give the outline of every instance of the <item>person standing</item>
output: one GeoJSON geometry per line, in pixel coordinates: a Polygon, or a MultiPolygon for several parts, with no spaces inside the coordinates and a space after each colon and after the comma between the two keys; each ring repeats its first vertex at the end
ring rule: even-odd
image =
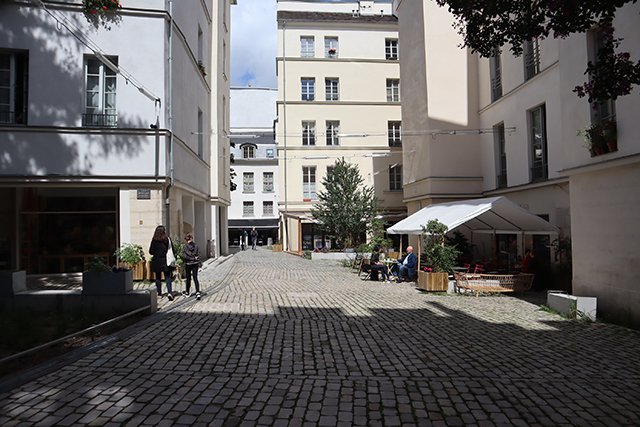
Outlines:
{"type": "Polygon", "coordinates": [[[185,262],[186,272],[186,290],[182,293],[186,297],[190,296],[191,278],[193,278],[196,292],[196,299],[200,300],[201,298],[198,276],[198,271],[202,264],[200,250],[199,246],[194,242],[192,233],[188,232],[185,237],[186,243],[183,247],[182,252],[183,258],[185,262]]]}
{"type": "Polygon", "coordinates": [[[171,277],[170,268],[167,264],[167,253],[172,246],[171,239],[167,236],[165,227],[161,225],[156,228],[150,245],[149,252],[153,257],[151,264],[151,271],[155,273],[155,281],[157,289],[158,298],[162,298],[162,293],[161,274],[164,273],[167,290],[167,298],[171,301],[173,301],[171,277]]]}
{"type": "Polygon", "coordinates": [[[256,246],[257,244],[258,233],[255,228],[254,226],[250,234],[252,242],[252,250],[257,250],[256,246]]]}
{"type": "Polygon", "coordinates": [[[244,229],[242,230],[241,239],[241,248],[243,252],[246,248],[247,242],[247,233],[246,229],[244,229]]]}

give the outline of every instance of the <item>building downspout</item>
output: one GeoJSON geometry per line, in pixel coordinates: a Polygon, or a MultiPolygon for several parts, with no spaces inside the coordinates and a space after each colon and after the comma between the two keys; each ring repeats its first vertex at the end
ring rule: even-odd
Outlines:
{"type": "Polygon", "coordinates": [[[166,208],[166,231],[168,236],[171,236],[170,207],[170,191],[174,183],[174,145],[173,122],[173,56],[172,58],[173,50],[172,46],[173,40],[173,0],[169,0],[169,16],[170,20],[169,39],[169,71],[169,94],[168,98],[169,128],[170,139],[169,143],[170,157],[170,171],[169,175],[170,181],[166,191],[166,198],[165,202],[166,208]]]}
{"type": "MultiPolygon", "coordinates": [[[[287,133],[286,110],[287,106],[286,95],[286,19],[283,23],[283,132],[284,154],[284,194],[285,214],[288,214],[288,205],[287,182],[287,133]]],[[[285,251],[290,249],[289,239],[290,239],[288,227],[288,218],[284,224],[286,238],[284,244],[284,249],[285,251]]]]}

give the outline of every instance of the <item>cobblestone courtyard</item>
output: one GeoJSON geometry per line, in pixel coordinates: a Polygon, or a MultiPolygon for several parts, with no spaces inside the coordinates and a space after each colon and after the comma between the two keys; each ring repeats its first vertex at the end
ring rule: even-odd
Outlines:
{"type": "Polygon", "coordinates": [[[178,298],[172,304],[163,299],[159,313],[75,361],[0,395],[0,426],[120,426],[419,426],[640,426],[640,333],[617,326],[570,321],[541,310],[533,297],[434,295],[419,292],[412,284],[382,284],[361,280],[335,262],[307,260],[263,249],[238,253],[227,261],[200,273],[202,286],[207,291],[202,300],[178,298]]]}

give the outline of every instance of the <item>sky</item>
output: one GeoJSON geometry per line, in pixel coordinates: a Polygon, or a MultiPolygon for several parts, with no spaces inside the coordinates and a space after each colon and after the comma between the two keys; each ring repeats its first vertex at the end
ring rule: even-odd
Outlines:
{"type": "MultiPolygon", "coordinates": [[[[249,84],[253,87],[262,87],[277,88],[276,65],[275,59],[277,55],[277,0],[238,0],[236,5],[231,5],[231,31],[230,74],[232,87],[245,87],[249,84]]],[[[343,1],[341,0],[321,0],[325,1],[343,1]]]]}

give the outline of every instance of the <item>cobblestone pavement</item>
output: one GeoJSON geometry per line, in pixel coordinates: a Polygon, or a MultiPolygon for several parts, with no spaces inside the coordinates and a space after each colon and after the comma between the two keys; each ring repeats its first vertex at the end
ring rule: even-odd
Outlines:
{"type": "Polygon", "coordinates": [[[155,320],[111,344],[49,374],[0,395],[0,426],[90,425],[95,426],[275,426],[636,426],[640,425],[640,333],[617,326],[570,321],[542,310],[527,297],[439,295],[421,293],[410,284],[382,284],[362,281],[335,262],[307,260],[262,249],[238,253],[231,259],[202,273],[203,286],[209,290],[201,301],[182,298],[162,307],[155,320]]]}

